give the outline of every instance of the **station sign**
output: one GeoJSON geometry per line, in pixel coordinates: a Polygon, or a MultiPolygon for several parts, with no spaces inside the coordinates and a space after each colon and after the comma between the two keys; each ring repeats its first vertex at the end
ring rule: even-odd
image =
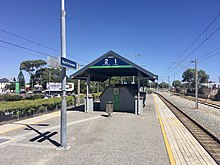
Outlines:
{"type": "Polygon", "coordinates": [[[130,65],[122,60],[118,58],[112,57],[107,57],[109,58],[105,58],[99,61],[99,62],[89,68],[130,68],[134,66],[130,65]]]}
{"type": "Polygon", "coordinates": [[[76,69],[77,67],[77,63],[76,62],[63,57],[61,57],[60,60],[60,64],[63,68],[64,67],[71,69],[76,69]]]}
{"type": "Polygon", "coordinates": [[[47,64],[49,67],[56,68],[60,68],[60,64],[59,59],[60,58],[49,56],[47,58],[47,64]]]}

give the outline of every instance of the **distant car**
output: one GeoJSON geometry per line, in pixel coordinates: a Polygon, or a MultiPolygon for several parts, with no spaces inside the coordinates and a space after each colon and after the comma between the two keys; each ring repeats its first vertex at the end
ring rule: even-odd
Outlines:
{"type": "Polygon", "coordinates": [[[52,95],[45,95],[44,99],[54,98],[53,97],[52,95]]]}
{"type": "Polygon", "coordinates": [[[25,89],[21,89],[20,92],[20,94],[25,94],[26,93],[25,89]]]}
{"type": "Polygon", "coordinates": [[[33,92],[32,91],[28,91],[27,94],[33,94],[33,92]]]}
{"type": "Polygon", "coordinates": [[[53,95],[53,97],[61,97],[61,95],[60,94],[57,94],[53,95]]]}
{"type": "Polygon", "coordinates": [[[34,90],[33,93],[42,93],[42,91],[40,90],[34,90]]]}

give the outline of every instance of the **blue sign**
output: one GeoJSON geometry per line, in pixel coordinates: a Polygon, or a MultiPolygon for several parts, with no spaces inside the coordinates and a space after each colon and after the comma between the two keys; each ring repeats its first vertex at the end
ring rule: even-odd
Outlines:
{"type": "Polygon", "coordinates": [[[74,61],[67,59],[63,57],[61,57],[61,61],[60,62],[61,66],[66,67],[72,69],[76,69],[77,67],[77,63],[74,61]]]}
{"type": "Polygon", "coordinates": [[[89,68],[122,68],[133,67],[122,60],[118,58],[105,58],[101,60],[97,63],[91,67],[89,68]]]}

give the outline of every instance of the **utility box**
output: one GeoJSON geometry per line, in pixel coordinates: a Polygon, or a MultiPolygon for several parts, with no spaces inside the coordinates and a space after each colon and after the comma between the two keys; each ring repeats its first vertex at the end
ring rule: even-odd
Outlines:
{"type": "Polygon", "coordinates": [[[94,108],[94,106],[93,95],[91,94],[88,95],[88,101],[86,96],[85,98],[85,112],[90,113],[88,112],[93,112],[94,108]]]}
{"type": "Polygon", "coordinates": [[[113,105],[114,105],[112,101],[108,101],[106,104],[106,112],[108,115],[108,117],[112,117],[113,109],[113,105]]]}

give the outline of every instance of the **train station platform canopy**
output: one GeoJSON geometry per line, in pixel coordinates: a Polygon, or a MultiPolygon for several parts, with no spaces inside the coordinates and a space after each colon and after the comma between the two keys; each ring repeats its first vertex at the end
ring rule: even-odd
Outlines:
{"type": "Polygon", "coordinates": [[[157,80],[158,76],[148,71],[136,64],[116,53],[112,51],[110,51],[95,60],[76,72],[72,75],[72,78],[75,79],[87,80],[89,76],[90,81],[98,81],[102,82],[114,76],[138,76],[139,78],[146,79],[153,81],[157,80]]]}

